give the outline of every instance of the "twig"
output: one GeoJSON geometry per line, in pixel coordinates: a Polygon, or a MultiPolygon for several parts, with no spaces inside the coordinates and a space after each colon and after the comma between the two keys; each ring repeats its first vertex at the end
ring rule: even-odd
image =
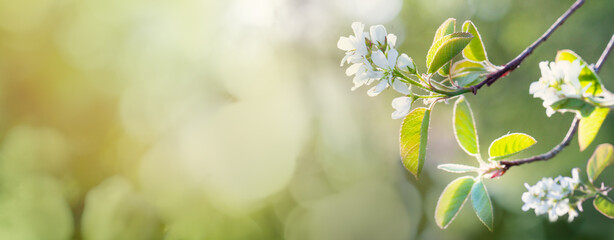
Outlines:
{"type": "Polygon", "coordinates": [[[612,49],[614,45],[614,34],[613,34],[609,42],[601,55],[599,59],[596,63],[594,68],[595,72],[599,72],[600,69],[607,58],[612,49]]]}
{"type": "MultiPolygon", "coordinates": [[[[580,119],[579,117],[575,117],[565,137],[562,142],[549,151],[543,154],[527,158],[517,160],[509,161],[503,161],[499,162],[503,165],[503,173],[513,166],[516,166],[537,161],[541,161],[550,159],[557,155],[560,152],[567,146],[569,145],[578,128],[578,124],[580,119]]],[[[613,47],[614,43],[614,34],[601,55],[601,56],[593,68],[597,74],[607,58],[613,47]]]]}
{"type": "Polygon", "coordinates": [[[505,64],[503,68],[491,74],[484,80],[478,84],[471,87],[470,88],[475,95],[479,89],[485,85],[489,86],[498,80],[517,68],[527,56],[529,56],[535,49],[538,46],[543,42],[547,40],[550,35],[561,25],[565,22],[565,20],[583,4],[585,0],[578,0],[573,4],[572,4],[568,10],[556,20],[550,28],[539,38],[528,47],[520,54],[515,58],[506,64],[505,64]]]}
{"type": "Polygon", "coordinates": [[[507,171],[510,167],[538,161],[551,159],[567,146],[569,145],[574,136],[577,131],[580,118],[576,117],[573,121],[570,128],[562,142],[549,151],[543,154],[523,159],[516,160],[510,161],[503,161],[499,162],[504,166],[504,171],[507,171]]]}

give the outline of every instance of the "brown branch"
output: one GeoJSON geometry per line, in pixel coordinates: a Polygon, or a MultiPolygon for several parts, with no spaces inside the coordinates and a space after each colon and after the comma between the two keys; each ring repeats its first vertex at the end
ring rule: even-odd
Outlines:
{"type": "Polygon", "coordinates": [[[564,23],[567,18],[581,6],[584,2],[584,0],[578,0],[573,4],[572,4],[568,10],[556,20],[550,28],[539,38],[528,47],[520,54],[515,58],[503,66],[503,68],[497,71],[492,73],[484,80],[478,84],[471,87],[470,88],[475,95],[479,89],[485,85],[489,86],[495,82],[499,79],[507,75],[518,67],[526,57],[528,57],[542,42],[546,41],[549,37],[558,27],[564,23]]]}
{"type": "MultiPolygon", "coordinates": [[[[543,161],[551,159],[564,149],[565,147],[569,145],[578,128],[578,124],[580,120],[580,117],[575,117],[565,137],[562,142],[549,151],[543,154],[534,156],[527,158],[510,161],[503,161],[499,162],[503,165],[503,170],[501,174],[507,171],[511,167],[533,162],[538,161],[543,161]]],[[[614,43],[614,34],[601,55],[601,56],[593,68],[597,74],[607,58],[613,47],[614,43]]]]}
{"type": "Polygon", "coordinates": [[[575,117],[571,125],[571,126],[562,142],[549,151],[543,154],[534,156],[528,158],[510,161],[502,161],[500,162],[503,166],[504,171],[507,171],[510,167],[520,165],[537,161],[547,160],[552,158],[562,151],[565,147],[569,145],[574,136],[577,131],[580,118],[575,117]]]}
{"type": "Polygon", "coordinates": [[[614,45],[614,34],[613,34],[609,42],[601,55],[599,59],[596,63],[594,68],[595,72],[599,72],[600,69],[607,58],[612,49],[614,45]]]}

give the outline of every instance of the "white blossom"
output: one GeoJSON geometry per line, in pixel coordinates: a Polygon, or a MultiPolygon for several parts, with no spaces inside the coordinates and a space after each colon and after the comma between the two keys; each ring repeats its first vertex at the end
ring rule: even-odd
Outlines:
{"type": "Polygon", "coordinates": [[[409,112],[411,107],[412,101],[411,97],[407,97],[403,96],[404,97],[400,97],[393,99],[392,103],[392,107],[396,110],[390,116],[394,119],[400,119],[406,116],[409,112]]]}
{"type": "Polygon", "coordinates": [[[397,68],[401,70],[402,71],[410,73],[415,73],[415,65],[413,61],[409,56],[404,53],[400,55],[397,61],[397,68]]]}
{"type": "Polygon", "coordinates": [[[337,43],[337,47],[342,50],[346,51],[346,55],[344,57],[341,62],[341,67],[346,63],[356,63],[360,62],[365,58],[368,53],[368,49],[366,45],[367,34],[364,30],[364,24],[357,22],[352,23],[352,28],[354,33],[353,37],[351,34],[349,37],[340,37],[337,43]]]}
{"type": "Polygon", "coordinates": [[[583,67],[578,59],[572,62],[567,61],[549,62],[545,61],[540,63],[541,76],[538,81],[531,83],[529,91],[536,98],[541,98],[543,101],[543,105],[547,110],[546,114],[550,117],[555,112],[551,105],[560,100],[567,98],[574,98],[581,99],[590,95],[586,91],[589,86],[582,88],[579,79],[580,73],[584,66],[583,67]]]}
{"type": "Polygon", "coordinates": [[[380,25],[370,26],[370,33],[364,32],[364,24],[355,21],[352,25],[354,35],[346,37],[341,37],[337,43],[339,49],[346,51],[345,55],[341,62],[342,66],[347,63],[352,64],[345,70],[346,76],[353,76],[353,84],[352,91],[364,85],[374,85],[366,92],[370,96],[377,96],[386,89],[392,86],[394,90],[406,96],[404,97],[396,98],[392,104],[396,111],[391,116],[396,119],[404,117],[410,110],[412,99],[407,95],[411,95],[410,85],[402,80],[399,71],[409,74],[415,74],[415,66],[413,60],[403,53],[400,57],[396,47],[397,36],[393,34],[388,34],[384,26],[380,25]]]}
{"type": "Polygon", "coordinates": [[[576,168],[572,170],[572,178],[559,176],[554,179],[550,178],[544,178],[535,185],[531,186],[526,183],[524,184],[528,191],[522,194],[521,198],[524,203],[521,210],[526,211],[533,209],[536,215],[541,215],[547,213],[550,221],[555,221],[560,217],[568,213],[568,221],[572,221],[579,214],[574,205],[582,212],[581,201],[574,202],[573,193],[580,183],[579,176],[579,169],[576,168]]]}
{"type": "Polygon", "coordinates": [[[382,77],[378,79],[379,83],[368,91],[368,96],[376,96],[392,84],[393,76],[393,71],[396,65],[398,54],[397,49],[391,49],[385,54],[380,50],[374,51],[371,56],[374,64],[379,68],[378,73],[382,77]]]}
{"type": "Polygon", "coordinates": [[[386,40],[387,32],[384,26],[382,25],[376,25],[370,27],[370,34],[372,42],[380,45],[386,44],[386,40]]]}

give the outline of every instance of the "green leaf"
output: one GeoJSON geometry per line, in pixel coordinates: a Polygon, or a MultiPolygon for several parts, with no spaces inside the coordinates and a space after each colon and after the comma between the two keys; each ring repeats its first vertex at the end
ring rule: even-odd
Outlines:
{"type": "Polygon", "coordinates": [[[567,61],[572,62],[577,59],[580,60],[580,64],[584,66],[580,74],[579,79],[582,87],[586,87],[587,85],[591,84],[587,91],[589,93],[596,95],[602,92],[602,84],[600,79],[598,76],[581,57],[574,52],[570,50],[558,50],[555,60],[556,62],[563,61],[567,61]]]}
{"type": "Polygon", "coordinates": [[[597,210],[605,216],[611,219],[614,219],[614,203],[608,199],[602,196],[599,195],[594,199],[593,204],[596,210],[597,210]]]}
{"type": "Polygon", "coordinates": [[[593,154],[590,158],[587,163],[587,173],[589,180],[591,183],[601,174],[603,170],[614,162],[614,158],[613,154],[614,150],[614,146],[607,144],[600,144],[595,150],[593,154]]]}
{"type": "Polygon", "coordinates": [[[452,75],[460,74],[464,72],[486,72],[484,66],[479,63],[477,63],[464,59],[454,63],[450,71],[452,75]]]}
{"type": "Polygon", "coordinates": [[[463,173],[480,171],[480,169],[472,166],[463,165],[459,164],[440,164],[442,165],[438,165],[438,168],[445,171],[455,173],[463,173]]]}
{"type": "Polygon", "coordinates": [[[596,109],[587,117],[581,119],[579,123],[579,127],[578,132],[579,136],[578,138],[580,149],[582,152],[590,145],[598,133],[601,126],[606,117],[609,112],[610,108],[602,108],[596,107],[596,109]]]}
{"type": "Polygon", "coordinates": [[[467,32],[473,35],[474,37],[469,44],[463,51],[463,55],[466,59],[477,62],[485,61],[488,59],[487,56],[482,39],[477,29],[473,23],[469,20],[464,22],[464,23],[462,28],[464,32],[467,32]]]}
{"type": "Polygon", "coordinates": [[[556,111],[557,110],[567,110],[575,112],[579,112],[582,117],[588,117],[595,110],[595,106],[580,99],[572,98],[567,98],[555,102],[551,104],[551,108],[556,111]]]}
{"type": "MultiPolygon", "coordinates": [[[[435,42],[446,35],[453,33],[454,33],[455,29],[456,19],[452,18],[449,18],[441,24],[437,30],[432,44],[435,44],[435,42]]],[[[443,77],[445,77],[449,75],[450,65],[451,64],[447,63],[440,69],[439,68],[438,74],[443,77]]]]}
{"type": "Polygon", "coordinates": [[[461,95],[456,102],[454,106],[454,114],[453,123],[455,136],[459,144],[463,150],[467,153],[471,155],[475,155],[479,153],[478,139],[477,135],[477,131],[475,126],[473,114],[469,104],[466,99],[461,95]]]}
{"type": "Polygon", "coordinates": [[[436,32],[433,40],[433,44],[439,40],[441,38],[446,35],[453,33],[455,30],[456,19],[452,18],[449,18],[441,24],[438,28],[436,32]]]}
{"type": "Polygon", "coordinates": [[[445,64],[436,72],[441,76],[444,77],[447,77],[450,73],[450,62],[449,62],[445,64]]]}
{"type": "Polygon", "coordinates": [[[482,81],[486,78],[486,76],[482,76],[482,72],[479,72],[476,71],[472,72],[467,72],[457,75],[455,75],[452,79],[456,84],[462,87],[466,87],[471,86],[477,84],[482,81]]]}
{"type": "Polygon", "coordinates": [[[426,108],[416,108],[409,113],[405,118],[401,126],[400,135],[400,151],[403,164],[416,178],[419,178],[425,159],[428,136],[429,121],[430,115],[430,110],[426,108]]]}
{"type": "Polygon", "coordinates": [[[465,202],[471,190],[474,180],[471,176],[465,176],[456,179],[446,186],[439,198],[436,208],[435,213],[435,219],[437,224],[440,228],[445,229],[454,219],[465,202]]]}
{"type": "Polygon", "coordinates": [[[442,80],[442,83],[438,82],[434,80],[433,79],[430,83],[436,88],[441,89],[439,90],[450,91],[454,91],[459,89],[451,88],[453,87],[444,84],[442,80]]]}
{"type": "Polygon", "coordinates": [[[473,37],[471,34],[463,32],[457,32],[455,33],[449,34],[442,37],[433,44],[429,50],[427,56],[427,65],[428,69],[427,73],[432,73],[436,71],[448,62],[462,51],[469,43],[473,37]]]}
{"type": "Polygon", "coordinates": [[[530,147],[536,143],[536,140],[532,137],[526,134],[522,133],[512,133],[503,136],[497,139],[492,142],[489,148],[489,155],[491,160],[500,160],[511,156],[525,149],[530,147]]]}
{"type": "Polygon", "coordinates": [[[473,184],[471,191],[471,199],[473,208],[476,214],[482,223],[491,231],[493,230],[493,221],[494,223],[493,210],[491,200],[487,191],[487,190],[481,181],[478,181],[473,184]]]}

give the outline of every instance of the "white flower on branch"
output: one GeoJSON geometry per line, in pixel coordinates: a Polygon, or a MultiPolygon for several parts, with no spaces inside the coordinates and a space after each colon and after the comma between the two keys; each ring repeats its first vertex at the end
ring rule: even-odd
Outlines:
{"type": "Polygon", "coordinates": [[[409,56],[404,53],[400,55],[397,61],[397,67],[398,69],[407,73],[413,74],[416,72],[415,67],[415,65],[413,61],[409,56]]]}
{"type": "Polygon", "coordinates": [[[583,67],[578,59],[572,62],[567,61],[551,62],[544,61],[539,64],[542,76],[538,81],[531,83],[529,91],[534,97],[543,99],[543,105],[547,110],[546,112],[549,117],[556,112],[550,107],[553,103],[566,98],[574,98],[581,99],[589,95],[587,93],[588,85],[583,89],[578,78],[583,67]]]}
{"type": "Polygon", "coordinates": [[[394,34],[388,34],[384,26],[378,25],[370,27],[370,33],[364,32],[364,24],[357,22],[353,22],[352,27],[354,32],[354,36],[345,37],[341,37],[337,44],[339,49],[346,51],[345,55],[341,62],[342,67],[346,63],[352,63],[346,70],[346,75],[355,77],[353,79],[354,85],[351,90],[355,90],[364,85],[370,85],[376,82],[376,85],[370,88],[367,93],[370,96],[377,96],[384,90],[391,86],[398,92],[408,96],[411,93],[408,85],[404,82],[398,79],[395,73],[396,68],[406,72],[411,69],[415,72],[413,62],[406,54],[402,54],[400,58],[398,52],[395,47],[397,38],[394,34]]]}
{"type": "Polygon", "coordinates": [[[571,222],[574,218],[578,216],[578,212],[575,207],[577,206],[578,210],[582,211],[581,206],[581,201],[574,198],[573,194],[580,184],[578,167],[572,170],[572,178],[559,176],[554,179],[550,178],[544,178],[535,185],[531,186],[526,183],[524,184],[528,191],[522,194],[521,198],[524,203],[521,210],[526,211],[533,209],[536,215],[541,215],[547,213],[550,221],[555,221],[560,217],[568,213],[568,221],[571,222]]]}
{"type": "Polygon", "coordinates": [[[365,40],[367,38],[367,34],[364,30],[364,24],[359,22],[355,22],[351,25],[355,36],[350,35],[349,37],[340,37],[337,43],[337,47],[342,50],[346,51],[346,55],[344,57],[341,62],[341,67],[346,63],[360,63],[365,57],[368,53],[368,51],[365,40]]]}

